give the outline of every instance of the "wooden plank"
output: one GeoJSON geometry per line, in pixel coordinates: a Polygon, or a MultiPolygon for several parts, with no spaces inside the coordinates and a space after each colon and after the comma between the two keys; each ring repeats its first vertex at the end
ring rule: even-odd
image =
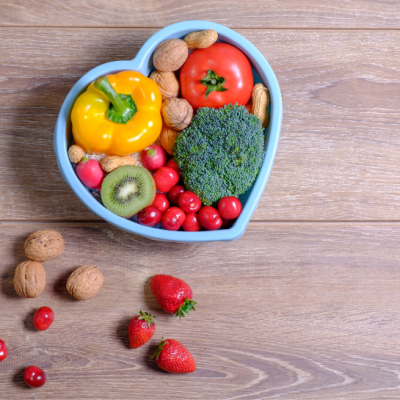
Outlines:
{"type": "Polygon", "coordinates": [[[189,0],[173,0],[163,1],[159,0],[135,1],[121,0],[117,2],[102,0],[87,2],[76,0],[6,0],[1,3],[0,26],[82,26],[111,27],[162,27],[179,21],[200,19],[213,21],[233,27],[246,27],[269,28],[281,27],[290,28],[306,27],[321,28],[400,28],[400,4],[396,1],[374,0],[338,0],[334,2],[327,0],[253,0],[244,2],[225,0],[202,0],[195,3],[189,0]]]}
{"type": "Polygon", "coordinates": [[[7,393],[7,399],[106,399],[142,399],[144,393],[150,399],[239,399],[359,399],[396,398],[400,397],[398,365],[400,361],[400,298],[398,269],[400,225],[391,223],[360,224],[328,223],[251,223],[247,232],[238,242],[224,244],[192,245],[155,242],[121,232],[105,224],[71,224],[3,223],[0,230],[0,304],[0,337],[8,343],[9,356],[0,366],[0,393],[7,393]],[[44,263],[47,274],[47,288],[37,299],[21,299],[15,294],[12,282],[15,266],[24,259],[23,244],[28,234],[37,229],[48,227],[60,230],[66,239],[66,252],[57,259],[44,263]],[[165,273],[180,277],[192,286],[198,305],[195,312],[181,321],[162,312],[149,291],[148,279],[156,273],[165,273]],[[148,358],[162,336],[179,340],[194,354],[198,368],[194,374],[175,376],[160,372],[148,358]],[[106,282],[96,298],[86,302],[73,301],[65,289],[66,279],[71,270],[84,263],[96,264],[103,272],[106,282]],[[127,324],[140,308],[157,314],[157,331],[149,345],[137,350],[129,350],[126,334],[127,324]],[[47,386],[38,390],[26,390],[21,380],[21,371],[31,363],[42,367],[48,375],[47,386]],[[47,332],[36,332],[29,321],[35,309],[44,305],[52,306],[57,319],[47,332]]]}
{"type": "MultiPolygon", "coordinates": [[[[400,206],[398,194],[400,190],[399,127],[400,80],[399,31],[328,31],[284,30],[238,30],[261,50],[276,72],[283,93],[284,117],[280,143],[271,177],[261,202],[254,216],[255,220],[400,220],[400,206]]],[[[80,76],[98,64],[114,60],[133,58],[140,47],[155,30],[139,29],[86,29],[2,28],[0,32],[0,61],[2,76],[0,92],[0,219],[92,219],[96,217],[84,208],[63,181],[57,169],[52,147],[52,136],[58,110],[70,88],[80,76]]]]}

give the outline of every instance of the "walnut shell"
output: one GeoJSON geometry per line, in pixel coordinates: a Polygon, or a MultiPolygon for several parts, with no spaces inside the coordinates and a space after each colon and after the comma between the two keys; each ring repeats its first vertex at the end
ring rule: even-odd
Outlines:
{"type": "Polygon", "coordinates": [[[187,43],[180,39],[170,39],[160,43],[156,48],[153,55],[153,62],[156,69],[160,71],[167,72],[172,72],[178,70],[185,62],[188,57],[188,47],[187,43]]]}
{"type": "Polygon", "coordinates": [[[103,284],[104,279],[102,274],[98,268],[93,266],[87,265],[83,265],[72,272],[68,279],[66,287],[68,291],[72,296],[78,300],[87,300],[93,298],[98,292],[103,284]]]}
{"type": "Polygon", "coordinates": [[[58,231],[52,230],[38,230],[30,235],[25,242],[25,252],[27,257],[32,260],[42,262],[50,260],[59,256],[63,253],[64,249],[64,240],[62,236],[58,231]]]}
{"type": "Polygon", "coordinates": [[[150,80],[151,79],[156,83],[161,93],[163,101],[169,98],[177,97],[179,93],[179,82],[174,73],[172,72],[153,71],[150,76],[150,80]]]}
{"type": "Polygon", "coordinates": [[[172,98],[166,100],[163,102],[161,111],[164,118],[165,124],[171,128],[179,131],[184,129],[189,126],[193,116],[193,109],[187,100],[179,98],[172,98]]]}
{"type": "Polygon", "coordinates": [[[161,145],[164,149],[169,155],[174,155],[174,149],[175,141],[179,134],[180,133],[164,124],[163,125],[162,130],[160,136],[161,141],[161,145]]]}
{"type": "Polygon", "coordinates": [[[26,261],[19,264],[15,270],[14,281],[14,287],[17,293],[20,297],[27,298],[33,298],[39,296],[43,291],[46,285],[46,273],[43,265],[38,262],[34,261],[26,261]]]}

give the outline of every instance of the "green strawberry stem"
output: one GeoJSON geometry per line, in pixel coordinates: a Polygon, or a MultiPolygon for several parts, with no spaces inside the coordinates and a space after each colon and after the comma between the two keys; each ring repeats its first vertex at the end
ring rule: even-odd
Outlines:
{"type": "Polygon", "coordinates": [[[154,318],[156,318],[156,316],[152,316],[151,313],[144,312],[143,313],[141,309],[139,312],[140,316],[138,319],[138,320],[142,320],[146,321],[149,328],[151,327],[151,324],[154,324],[154,318]]]}
{"type": "Polygon", "coordinates": [[[190,299],[185,298],[183,303],[178,309],[176,313],[176,317],[180,316],[179,317],[179,318],[183,317],[192,310],[195,311],[195,309],[194,305],[198,304],[197,303],[197,302],[190,299]]]}
{"type": "Polygon", "coordinates": [[[163,340],[163,338],[161,338],[161,341],[155,352],[151,357],[151,359],[155,358],[157,360],[159,357],[161,352],[166,344],[166,341],[163,340]]]}

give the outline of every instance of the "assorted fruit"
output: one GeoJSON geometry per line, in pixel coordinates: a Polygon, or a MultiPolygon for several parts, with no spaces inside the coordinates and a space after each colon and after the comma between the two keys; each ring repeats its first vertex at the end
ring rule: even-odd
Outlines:
{"type": "Polygon", "coordinates": [[[184,39],[170,39],[159,43],[153,54],[154,71],[147,77],[136,71],[125,71],[98,78],[76,100],[71,113],[72,130],[74,143],[68,150],[69,159],[75,165],[78,178],[110,212],[148,227],[189,231],[229,229],[240,215],[242,208],[239,197],[252,187],[262,165],[264,153],[264,129],[268,122],[269,97],[267,88],[261,83],[255,84],[250,62],[243,52],[231,44],[217,42],[218,34],[213,29],[188,34],[184,39]]]}
{"type": "MultiPolygon", "coordinates": [[[[150,280],[150,288],[156,301],[163,310],[180,318],[185,317],[191,310],[195,311],[196,301],[192,300],[193,294],[191,287],[184,281],[169,275],[159,274],[153,276],[150,280]]],[[[158,366],[165,371],[173,373],[183,373],[194,372],[196,368],[196,363],[188,350],[176,340],[170,339],[162,340],[153,356],[158,366]]],[[[16,269],[14,279],[14,286],[18,295],[26,298],[39,296],[43,291],[46,285],[45,268],[37,261],[31,259],[19,264],[16,269]]],[[[52,230],[40,230],[30,234],[25,243],[25,252],[27,257],[45,261],[49,260],[61,255],[64,250],[64,239],[59,232],[52,230]]],[[[67,281],[66,287],[71,296],[78,300],[88,300],[94,297],[103,285],[104,277],[98,268],[88,265],[83,265],[72,272],[67,281]]],[[[153,336],[155,332],[155,322],[156,316],[141,310],[130,322],[127,333],[131,349],[136,349],[146,344],[153,336]]],[[[54,320],[54,313],[51,308],[44,306],[36,310],[33,317],[33,326],[39,331],[45,331],[50,328],[54,320]]],[[[23,373],[23,381],[32,388],[38,388],[46,384],[46,373],[37,366],[31,365],[23,373]]],[[[8,350],[5,342],[0,339],[0,363],[8,357],[8,350]]],[[[157,211],[160,217],[162,212],[155,206],[150,206],[157,211]]],[[[175,207],[171,207],[166,212],[174,208],[183,211],[175,207]]]]}

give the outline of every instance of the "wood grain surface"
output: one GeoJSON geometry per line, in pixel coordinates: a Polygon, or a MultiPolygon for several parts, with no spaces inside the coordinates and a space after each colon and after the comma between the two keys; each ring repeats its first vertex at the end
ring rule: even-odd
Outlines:
{"type": "Polygon", "coordinates": [[[395,0],[254,0],[245,1],[225,0],[202,0],[194,2],[190,0],[112,0],[5,0],[1,2],[0,25],[7,26],[53,26],[132,27],[162,27],[179,21],[201,19],[220,23],[231,27],[294,28],[399,28],[400,24],[400,3],[395,0]]]}
{"type": "Polygon", "coordinates": [[[312,223],[252,223],[239,242],[220,244],[198,245],[188,245],[154,242],[121,232],[104,223],[77,224],[2,223],[0,233],[0,257],[2,261],[0,280],[0,337],[8,342],[10,355],[0,366],[0,393],[5,394],[4,399],[140,399],[144,393],[151,399],[381,399],[400,398],[399,344],[400,334],[400,298],[398,269],[400,230],[399,224],[383,223],[312,223]],[[62,257],[45,263],[48,284],[43,294],[35,299],[21,299],[15,293],[12,282],[15,266],[25,258],[23,248],[24,239],[36,228],[50,228],[61,230],[66,240],[66,249],[62,257]],[[191,285],[198,304],[196,311],[180,321],[162,312],[149,291],[148,280],[155,273],[166,273],[181,277],[191,285]],[[198,367],[196,373],[176,376],[159,371],[149,357],[162,336],[179,340],[193,353],[198,367]],[[73,268],[86,263],[95,265],[103,271],[105,282],[97,297],[87,302],[74,301],[65,290],[66,279],[73,268]],[[157,314],[157,331],[149,344],[138,350],[129,350],[126,332],[129,321],[140,308],[157,314]],[[25,389],[20,372],[30,363],[42,367],[49,377],[46,386],[37,390],[25,389]],[[51,305],[55,312],[55,321],[48,331],[36,332],[30,322],[34,310],[41,305],[51,305]]]}
{"type": "Polygon", "coordinates": [[[197,2],[186,0],[3,0],[0,4],[0,336],[8,344],[9,357],[0,364],[0,400],[182,399],[221,400],[303,399],[307,400],[400,399],[400,293],[399,289],[400,189],[400,2],[395,0],[201,0],[197,2]],[[284,115],[281,138],[272,173],[258,208],[243,237],[234,243],[186,244],[155,242],[110,227],[85,208],[63,181],[56,164],[52,141],[54,126],[62,102],[73,84],[91,68],[111,60],[132,59],[147,39],[161,27],[187,19],[206,19],[233,27],[258,47],[275,71],[282,90],[284,115]],[[25,259],[23,244],[30,232],[47,227],[61,231],[67,243],[63,256],[45,263],[47,287],[37,299],[20,299],[12,286],[16,265],[25,259]],[[186,280],[193,288],[197,311],[180,321],[160,310],[149,289],[149,278],[156,273],[170,274],[186,280]],[[150,358],[161,337],[179,339],[192,353],[198,364],[194,374],[174,375],[161,372],[150,358]],[[70,271],[83,264],[93,264],[102,270],[106,281],[98,295],[85,303],[73,300],[65,288],[70,271]],[[140,308],[157,314],[156,334],[147,346],[131,351],[127,337],[127,325],[140,308]],[[47,332],[37,332],[31,324],[34,311],[45,304],[54,308],[56,320],[47,332]],[[22,382],[23,369],[32,364],[44,369],[49,380],[42,389],[30,389],[22,382]]]}
{"type": "MultiPolygon", "coordinates": [[[[261,202],[253,218],[259,220],[400,220],[400,160],[398,156],[400,145],[400,74],[400,31],[284,30],[255,30],[238,30],[256,45],[265,56],[275,71],[282,90],[284,109],[284,117],[280,142],[271,177],[261,202]]],[[[108,61],[133,58],[141,46],[156,31],[148,29],[112,29],[0,28],[0,58],[2,74],[0,92],[0,214],[3,220],[43,219],[66,220],[91,220],[97,217],[84,207],[64,182],[57,168],[53,150],[52,137],[58,111],[67,93],[80,76],[95,66],[108,61]]]]}

